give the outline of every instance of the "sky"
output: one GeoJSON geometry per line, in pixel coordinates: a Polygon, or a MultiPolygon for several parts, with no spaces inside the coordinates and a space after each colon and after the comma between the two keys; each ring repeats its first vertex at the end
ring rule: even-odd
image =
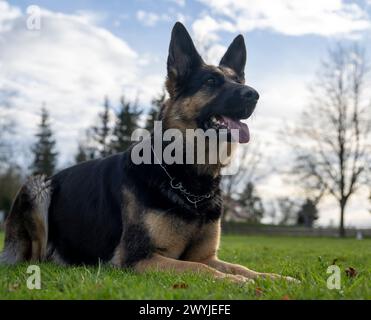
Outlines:
{"type": "MultiPolygon", "coordinates": [[[[66,0],[62,1],[32,0],[5,1],[0,0],[0,102],[17,121],[17,144],[21,146],[19,152],[27,157],[39,117],[41,105],[45,105],[50,111],[56,133],[58,148],[63,151],[59,166],[64,166],[71,161],[86,128],[93,123],[106,95],[110,98],[112,105],[116,106],[122,93],[129,99],[138,99],[143,107],[148,108],[152,98],[159,94],[163,87],[166,68],[166,61],[171,29],[176,21],[184,22],[204,58],[209,63],[218,63],[226,49],[235,36],[240,33],[244,35],[248,53],[246,72],[247,83],[258,90],[261,98],[257,109],[249,124],[253,142],[259,140],[268,156],[274,159],[275,166],[286,165],[291,153],[284,145],[278,133],[289,123],[294,123],[311,98],[307,87],[312,81],[328,48],[338,42],[360,42],[371,54],[371,0],[348,1],[344,0],[182,0],[146,0],[128,1],[66,0]],[[40,13],[40,25],[32,19],[40,13]]],[[[371,217],[364,196],[351,202],[345,224],[353,226],[371,226],[371,217]]],[[[260,188],[261,192],[272,197],[289,195],[296,192],[295,187],[286,185],[277,175],[272,175],[260,188]]],[[[320,226],[338,222],[337,211],[330,199],[323,204],[320,226]]]]}

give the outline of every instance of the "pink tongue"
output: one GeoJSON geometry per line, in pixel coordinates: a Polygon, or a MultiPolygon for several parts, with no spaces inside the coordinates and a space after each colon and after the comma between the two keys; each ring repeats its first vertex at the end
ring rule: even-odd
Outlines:
{"type": "Polygon", "coordinates": [[[237,134],[232,131],[232,137],[234,141],[239,141],[239,143],[248,143],[250,139],[250,135],[248,126],[244,123],[238,120],[234,120],[230,118],[223,116],[221,116],[221,117],[229,129],[235,129],[239,130],[239,134],[237,134]]]}

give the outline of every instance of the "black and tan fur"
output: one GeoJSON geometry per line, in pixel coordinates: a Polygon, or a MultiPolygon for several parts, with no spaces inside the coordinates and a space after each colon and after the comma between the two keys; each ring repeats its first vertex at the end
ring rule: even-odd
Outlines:
{"type": "MultiPolygon", "coordinates": [[[[217,256],[220,234],[220,222],[222,210],[220,183],[220,165],[188,165],[176,164],[167,166],[167,171],[194,194],[200,195],[210,193],[211,197],[194,206],[179,192],[170,187],[169,178],[158,164],[134,165],[130,156],[132,148],[126,151],[103,159],[90,161],[68,168],[51,177],[33,177],[28,180],[18,194],[5,224],[6,233],[5,248],[1,256],[1,262],[13,264],[24,261],[39,260],[50,260],[63,264],[95,264],[102,261],[124,268],[132,268],[140,273],[149,270],[166,270],[204,272],[216,278],[226,278],[238,282],[245,282],[260,276],[280,277],[276,275],[256,272],[244,267],[219,260],[217,256]]],[[[243,36],[238,36],[232,43],[218,66],[206,65],[197,52],[189,35],[183,25],[178,23],[174,26],[169,50],[167,88],[170,97],[160,114],[164,129],[173,128],[184,130],[188,128],[204,128],[211,115],[219,114],[238,119],[246,119],[252,114],[259,96],[255,90],[244,84],[244,70],[246,59],[246,52],[243,36]]]]}

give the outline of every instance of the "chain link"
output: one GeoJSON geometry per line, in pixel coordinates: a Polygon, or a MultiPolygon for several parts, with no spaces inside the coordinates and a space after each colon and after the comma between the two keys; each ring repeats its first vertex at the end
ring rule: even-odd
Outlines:
{"type": "Polygon", "coordinates": [[[212,192],[202,195],[196,195],[190,192],[185,188],[181,182],[176,183],[176,179],[170,175],[170,174],[165,167],[160,161],[152,145],[151,146],[152,150],[155,157],[158,163],[164,171],[169,178],[170,180],[170,185],[174,190],[178,190],[184,195],[188,202],[189,202],[195,206],[195,208],[197,208],[197,204],[203,200],[211,198],[211,197],[213,193],[212,192]]]}

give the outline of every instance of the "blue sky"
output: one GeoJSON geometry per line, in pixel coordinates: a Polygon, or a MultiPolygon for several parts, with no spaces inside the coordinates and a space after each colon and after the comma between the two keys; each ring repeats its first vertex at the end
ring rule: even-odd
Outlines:
{"type": "MultiPolygon", "coordinates": [[[[56,12],[62,12],[68,14],[84,13],[95,16],[95,23],[105,28],[122,39],[138,52],[144,54],[150,54],[158,57],[162,63],[148,68],[149,72],[153,68],[157,73],[162,67],[162,73],[166,56],[171,28],[174,22],[178,20],[180,15],[191,32],[193,23],[202,16],[208,15],[212,17],[221,16],[213,13],[213,7],[204,4],[208,1],[186,0],[159,0],[115,1],[79,0],[75,1],[69,0],[62,1],[36,0],[24,1],[7,1],[11,4],[20,7],[24,12],[28,6],[36,4],[43,8],[56,12]],[[158,16],[158,20],[150,26],[137,18],[140,11],[158,16]]],[[[283,72],[296,73],[313,73],[318,66],[318,61],[325,53],[328,46],[339,40],[352,39],[351,32],[338,32],[325,36],[320,34],[315,30],[292,36],[268,26],[261,29],[255,29],[245,32],[238,30],[234,33],[221,31],[218,43],[226,47],[238,32],[244,33],[249,51],[249,60],[247,70],[252,80],[262,77],[268,72],[278,74],[283,72]]],[[[331,2],[335,3],[330,10],[336,10],[338,3],[351,4],[356,5],[367,14],[371,15],[371,8],[370,1],[331,1],[319,1],[318,3],[331,2]]],[[[358,36],[362,35],[365,44],[371,43],[369,32],[366,27],[363,31],[354,34],[358,36]]],[[[317,6],[316,2],[310,1],[302,1],[317,6]]],[[[297,26],[292,25],[293,30],[297,26]]]]}
{"type": "MultiPolygon", "coordinates": [[[[206,61],[217,63],[232,40],[239,32],[244,35],[248,51],[246,72],[248,84],[258,89],[261,97],[256,113],[249,122],[253,142],[259,140],[265,147],[267,154],[274,155],[277,167],[288,162],[289,152],[281,142],[278,133],[286,124],[295,122],[297,117],[310,101],[308,86],[313,80],[328,47],[338,42],[359,42],[371,53],[371,0],[348,1],[342,0],[177,0],[98,1],[76,0],[53,1],[49,0],[0,0],[0,98],[7,98],[0,101],[9,106],[6,111],[18,119],[18,138],[23,150],[27,150],[32,141],[39,115],[40,106],[44,104],[49,108],[55,125],[58,145],[63,152],[60,165],[64,165],[71,161],[84,131],[94,120],[106,94],[110,97],[114,106],[122,93],[130,99],[138,98],[144,107],[148,107],[151,99],[161,91],[165,75],[167,51],[172,26],[178,19],[186,25],[206,61]],[[41,11],[41,30],[27,30],[27,20],[30,16],[29,7],[36,5],[41,11]]],[[[272,176],[261,189],[267,194],[277,195],[277,190],[283,191],[284,196],[296,191],[284,185],[277,176],[272,176]]],[[[371,225],[369,217],[362,213],[354,224],[371,225]]],[[[365,204],[356,202],[354,211],[365,211],[365,204]]],[[[335,213],[324,220],[324,224],[337,217],[335,213]]],[[[334,208],[330,202],[327,208],[334,208]]]]}
{"type": "MultiPolygon", "coordinates": [[[[122,40],[142,58],[146,74],[165,75],[165,65],[168,45],[171,28],[175,21],[180,20],[185,23],[192,35],[203,34],[197,30],[203,29],[217,35],[217,39],[199,36],[200,41],[215,47],[210,54],[211,62],[216,63],[234,36],[241,32],[245,37],[248,50],[247,76],[250,84],[262,91],[285,79],[291,82],[307,84],[318,68],[320,60],[325,54],[328,47],[338,41],[359,41],[371,48],[371,39],[369,25],[358,29],[356,25],[360,20],[370,24],[371,5],[369,0],[351,1],[332,0],[322,1],[296,1],[296,3],[311,3],[310,7],[319,7],[312,13],[319,16],[318,21],[312,21],[311,13],[302,14],[307,9],[304,4],[291,9],[293,16],[299,16],[298,21],[278,22],[285,19],[285,12],[278,14],[271,14],[275,11],[280,12],[281,8],[294,1],[262,1],[268,5],[261,5],[260,11],[251,15],[265,15],[269,17],[265,27],[257,26],[248,27],[234,26],[214,31],[205,20],[210,17],[217,24],[229,23],[237,17],[242,21],[249,19],[250,13],[246,11],[245,3],[252,7],[260,1],[231,1],[237,3],[234,14],[224,15],[222,11],[230,6],[229,1],[177,0],[97,1],[46,1],[26,1],[7,1],[11,5],[17,7],[26,12],[27,7],[35,4],[49,11],[88,17],[91,23],[107,30],[122,40]],[[324,21],[330,16],[335,16],[333,27],[329,28],[324,21]],[[304,30],[295,31],[301,24],[305,25],[304,30]],[[277,10],[273,3],[281,3],[277,10]],[[359,17],[358,11],[362,11],[363,16],[359,17]],[[197,21],[201,27],[196,29],[197,21]],[[320,31],[329,29],[329,32],[320,31]]],[[[272,114],[276,113],[276,109],[268,107],[261,112],[272,114]]],[[[150,99],[146,97],[142,103],[146,105],[150,99]]],[[[293,111],[294,106],[289,106],[288,110],[293,111]]],[[[293,88],[304,92],[303,88],[293,88]]]]}

